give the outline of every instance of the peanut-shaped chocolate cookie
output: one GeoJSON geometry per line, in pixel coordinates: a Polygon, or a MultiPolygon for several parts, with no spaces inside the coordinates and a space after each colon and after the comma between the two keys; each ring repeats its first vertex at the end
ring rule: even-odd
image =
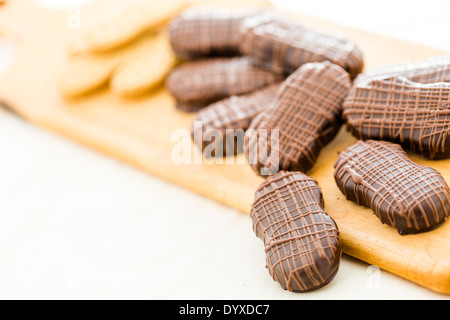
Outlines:
{"type": "Polygon", "coordinates": [[[363,57],[361,52],[354,43],[343,37],[332,35],[317,31],[267,10],[265,13],[256,16],[245,20],[242,25],[242,33],[241,50],[242,54],[251,56],[257,65],[265,67],[274,72],[287,74],[288,75],[292,73],[305,63],[329,61],[340,66],[350,74],[353,80],[363,70],[364,64],[363,57]]]}
{"type": "Polygon", "coordinates": [[[237,57],[235,58],[218,58],[194,61],[185,63],[174,69],[167,79],[166,84],[167,88],[181,105],[192,105],[198,108],[202,106],[204,107],[214,102],[236,95],[242,95],[267,86],[283,81],[284,77],[254,66],[248,57],[237,57]]]}
{"type": "Polygon", "coordinates": [[[403,148],[431,159],[442,159],[450,157],[450,83],[444,82],[425,84],[411,81],[403,77],[390,77],[392,78],[376,79],[368,82],[364,81],[358,82],[352,89],[344,104],[343,117],[349,130],[356,138],[364,140],[384,140],[401,144],[403,148]]]}
{"type": "Polygon", "coordinates": [[[369,82],[375,80],[385,79],[393,77],[404,77],[411,81],[424,84],[442,82],[450,82],[450,55],[432,57],[428,59],[419,61],[411,61],[390,65],[372,70],[361,74],[356,78],[355,83],[359,85],[360,84],[369,82]]]}
{"type": "Polygon", "coordinates": [[[365,142],[360,141],[348,148],[340,154],[335,166],[335,177],[338,187],[349,200],[370,208],[383,223],[396,228],[401,235],[425,232],[436,228],[446,220],[450,212],[450,189],[441,174],[429,167],[419,165],[411,161],[400,145],[384,141],[369,140],[365,142]]]}
{"type": "Polygon", "coordinates": [[[268,176],[281,170],[306,172],[312,168],[316,162],[322,148],[336,136],[342,124],[341,120],[342,104],[351,87],[350,77],[342,68],[329,62],[305,64],[294,73],[284,82],[271,107],[261,113],[246,135],[246,153],[249,163],[255,172],[262,176],[268,176]]]}
{"type": "Polygon", "coordinates": [[[234,155],[244,151],[244,135],[255,117],[270,106],[282,84],[275,84],[258,90],[245,95],[231,97],[212,104],[198,112],[194,120],[191,132],[194,141],[203,152],[209,145],[210,147],[212,156],[217,156],[218,153],[224,156],[234,155]]]}
{"type": "Polygon", "coordinates": [[[172,20],[169,27],[172,46],[177,56],[185,60],[192,60],[210,57],[227,56],[236,56],[240,54],[240,45],[241,39],[240,28],[241,24],[244,19],[258,14],[259,10],[241,9],[234,9],[215,7],[205,7],[196,7],[185,10],[178,18],[172,20]]]}
{"type": "Polygon", "coordinates": [[[255,234],[264,241],[267,267],[271,276],[285,289],[294,292],[309,292],[320,288],[332,281],[338,271],[342,251],[339,236],[339,230],[335,222],[325,211],[323,198],[321,190],[316,181],[300,172],[286,172],[282,171],[266,180],[257,191],[251,213],[255,234]]]}

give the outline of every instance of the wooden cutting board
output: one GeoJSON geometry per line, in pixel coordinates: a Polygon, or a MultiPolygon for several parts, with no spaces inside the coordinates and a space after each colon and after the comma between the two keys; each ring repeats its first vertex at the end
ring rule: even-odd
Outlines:
{"type": "MultiPolygon", "coordinates": [[[[0,97],[22,117],[35,124],[89,147],[229,206],[233,207],[245,213],[249,213],[255,190],[263,180],[254,174],[242,156],[232,160],[236,164],[203,164],[177,165],[172,160],[172,150],[180,141],[171,139],[173,134],[190,127],[193,116],[176,110],[171,96],[162,88],[145,97],[131,101],[122,99],[105,90],[89,97],[74,101],[66,101],[60,95],[57,83],[59,73],[68,58],[66,41],[69,31],[66,26],[68,14],[65,10],[53,10],[38,6],[32,1],[9,1],[6,6],[0,7],[0,35],[16,46],[16,54],[12,64],[0,77],[0,97]]],[[[371,211],[347,201],[337,188],[333,176],[333,166],[338,153],[356,141],[343,128],[341,133],[322,153],[316,166],[309,174],[318,181],[323,190],[327,211],[336,221],[340,229],[345,253],[435,291],[450,295],[450,222],[431,232],[418,235],[400,236],[395,229],[381,224],[371,211]]],[[[445,53],[441,51],[306,17],[297,16],[299,21],[330,32],[343,34],[356,42],[364,52],[367,70],[405,60],[417,60],[445,53]]],[[[412,159],[418,163],[428,165],[440,171],[450,184],[450,160],[432,161],[411,154],[412,159]]],[[[200,153],[193,148],[196,157],[200,153]]]]}

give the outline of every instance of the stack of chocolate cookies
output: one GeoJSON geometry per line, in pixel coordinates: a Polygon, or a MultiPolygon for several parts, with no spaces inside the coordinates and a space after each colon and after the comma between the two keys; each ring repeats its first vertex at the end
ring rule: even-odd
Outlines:
{"type": "Polygon", "coordinates": [[[450,158],[450,56],[440,56],[423,61],[407,62],[385,67],[359,75],[343,105],[343,119],[349,131],[360,141],[341,153],[336,163],[335,179],[339,188],[348,199],[371,209],[383,223],[396,228],[401,235],[421,233],[435,229],[445,222],[450,213],[450,190],[442,175],[432,168],[417,165],[408,159],[406,151],[434,160],[450,158]]]}
{"type": "Polygon", "coordinates": [[[203,151],[208,147],[211,151],[205,156],[231,156],[245,150],[243,133],[248,130],[252,121],[261,113],[270,108],[286,79],[300,67],[309,63],[330,62],[348,72],[350,78],[354,78],[363,68],[362,54],[352,42],[343,38],[316,31],[295,22],[269,9],[229,9],[205,6],[188,9],[170,23],[170,37],[174,51],[184,62],[171,72],[165,84],[176,100],[178,109],[187,112],[197,112],[195,123],[202,123],[201,127],[192,127],[192,133],[201,135],[202,139],[193,140],[203,142],[197,146],[203,151]],[[283,37],[277,37],[278,30],[283,30],[283,37]],[[307,41],[301,39],[312,39],[307,41]]]}
{"type": "Polygon", "coordinates": [[[409,160],[403,148],[432,159],[450,158],[450,57],[441,57],[416,63],[406,63],[364,73],[363,54],[351,40],[312,29],[270,10],[234,10],[202,7],[189,9],[172,22],[170,30],[173,49],[185,62],[173,71],[167,81],[167,87],[177,101],[178,108],[185,112],[197,112],[192,129],[192,136],[200,136],[198,147],[203,151],[210,148],[209,156],[232,156],[244,151],[250,167],[265,180],[256,192],[251,212],[254,232],[264,241],[267,266],[270,274],[286,291],[307,292],[323,287],[332,281],[338,271],[342,250],[338,225],[326,212],[321,187],[307,174],[315,165],[322,149],[335,138],[344,124],[360,141],[340,154],[336,162],[335,179],[338,187],[349,200],[372,209],[381,222],[395,228],[403,235],[430,231],[445,222],[450,212],[450,188],[436,170],[418,165],[409,160]]]}

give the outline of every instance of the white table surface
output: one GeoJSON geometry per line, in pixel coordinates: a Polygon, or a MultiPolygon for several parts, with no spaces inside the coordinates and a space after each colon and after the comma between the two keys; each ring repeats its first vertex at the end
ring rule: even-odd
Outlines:
{"type": "MultiPolygon", "coordinates": [[[[450,299],[388,273],[344,255],[338,275],[331,284],[320,290],[307,294],[294,294],[285,291],[271,279],[265,267],[265,257],[262,242],[254,236],[248,216],[144,173],[29,124],[5,112],[0,112],[0,299],[299,299],[450,299]]],[[[392,6],[393,1],[376,1],[377,6],[370,8],[362,1],[322,1],[276,1],[301,9],[304,13],[403,38],[450,50],[449,23],[450,1],[409,1],[408,15],[399,13],[399,6],[392,6]],[[433,30],[440,33],[433,37],[433,30]]]]}

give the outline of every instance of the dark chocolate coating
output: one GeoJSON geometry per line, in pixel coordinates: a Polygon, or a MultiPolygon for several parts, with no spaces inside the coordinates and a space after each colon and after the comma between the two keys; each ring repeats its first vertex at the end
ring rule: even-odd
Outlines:
{"type": "Polygon", "coordinates": [[[176,108],[180,111],[187,113],[197,113],[208,105],[208,102],[202,103],[200,102],[202,101],[197,101],[197,104],[182,103],[178,101],[176,103],[176,108]]]}
{"type": "Polygon", "coordinates": [[[431,159],[442,159],[450,157],[450,83],[442,82],[431,84],[425,84],[414,82],[402,77],[392,77],[390,78],[373,80],[369,82],[362,81],[357,83],[352,89],[344,104],[343,117],[350,132],[359,139],[366,140],[370,139],[379,140],[385,140],[401,144],[403,148],[431,159]]]}
{"type": "Polygon", "coordinates": [[[16,113],[15,112],[7,103],[0,101],[0,109],[3,109],[12,113],[16,113]]]}
{"type": "Polygon", "coordinates": [[[215,151],[210,155],[215,156],[216,149],[220,154],[227,156],[235,155],[244,151],[244,133],[249,127],[253,119],[259,114],[270,106],[282,84],[275,84],[245,95],[231,97],[215,103],[201,110],[194,119],[194,122],[199,122],[203,125],[200,127],[191,127],[192,136],[194,139],[194,133],[199,136],[203,136],[202,141],[195,141],[200,143],[199,147],[203,152],[206,147],[213,144],[212,148],[215,151]],[[220,132],[221,138],[213,141],[209,141],[212,136],[220,132]],[[242,139],[235,140],[234,134],[242,134],[242,139]],[[227,130],[233,130],[233,135],[227,134],[227,130]]]}
{"type": "Polygon", "coordinates": [[[393,77],[404,77],[411,81],[424,84],[442,82],[450,82],[450,55],[432,57],[428,59],[419,61],[407,62],[390,65],[367,72],[361,74],[355,79],[355,84],[360,85],[376,80],[381,80],[393,77]]]}
{"type": "Polygon", "coordinates": [[[254,66],[248,57],[238,57],[234,58],[217,58],[188,62],[179,66],[173,70],[166,81],[166,86],[178,102],[182,105],[206,106],[210,104],[234,95],[242,95],[267,86],[283,81],[284,77],[254,66]]]}
{"type": "Polygon", "coordinates": [[[242,33],[241,50],[242,54],[251,56],[257,65],[265,67],[274,72],[281,73],[288,75],[294,72],[305,63],[329,61],[340,66],[350,74],[353,80],[364,68],[364,63],[362,54],[355,44],[345,38],[320,32],[312,29],[274,13],[270,11],[266,11],[265,13],[245,20],[242,25],[242,33]]]}
{"type": "Polygon", "coordinates": [[[180,17],[173,19],[169,28],[172,46],[176,55],[182,59],[187,60],[201,59],[202,58],[224,56],[236,56],[240,54],[239,48],[241,39],[240,28],[241,23],[244,19],[258,14],[260,10],[243,9],[239,10],[235,9],[208,7],[189,8],[183,12],[180,17]]]}
{"type": "Polygon", "coordinates": [[[261,113],[261,117],[257,118],[258,123],[251,126],[246,135],[246,153],[249,163],[255,172],[263,176],[275,173],[280,170],[308,172],[314,165],[323,147],[334,139],[342,124],[341,120],[342,104],[351,87],[350,77],[342,68],[329,62],[305,64],[301,67],[284,82],[271,108],[261,113]],[[261,154],[260,150],[271,150],[266,156],[261,154]],[[273,137],[277,132],[279,136],[279,140],[273,137]],[[279,159],[278,168],[276,162],[277,154],[279,159]],[[264,132],[268,132],[267,139],[264,132]],[[262,169],[268,173],[263,173],[262,169]]]}
{"type": "Polygon", "coordinates": [[[328,216],[324,208],[324,202],[321,190],[316,181],[300,172],[287,172],[283,171],[267,179],[257,190],[251,213],[253,224],[253,229],[258,237],[264,241],[267,267],[271,276],[285,289],[294,292],[308,292],[319,289],[332,281],[338,271],[342,252],[338,227],[332,218],[328,216]]]}
{"type": "Polygon", "coordinates": [[[369,208],[374,212],[381,222],[396,228],[401,235],[426,232],[439,226],[446,220],[450,212],[450,189],[441,174],[429,167],[419,165],[411,161],[400,145],[384,141],[369,140],[365,142],[361,141],[350,147],[340,154],[335,165],[335,178],[338,186],[347,199],[369,208]]]}

